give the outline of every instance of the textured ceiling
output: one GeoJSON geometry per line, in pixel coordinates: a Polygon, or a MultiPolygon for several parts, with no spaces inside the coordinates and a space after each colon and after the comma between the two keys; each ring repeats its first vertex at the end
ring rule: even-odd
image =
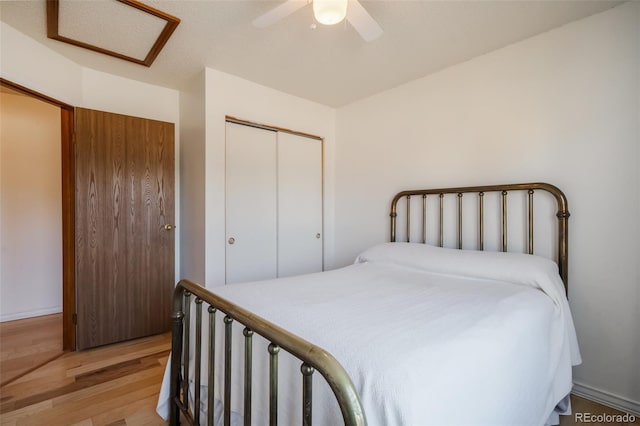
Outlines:
{"type": "MultiPolygon", "coordinates": [[[[179,89],[184,82],[207,66],[304,98],[334,107],[341,106],[565,24],[616,6],[620,1],[541,0],[537,1],[515,0],[508,1],[472,0],[423,1],[417,0],[361,0],[362,4],[384,29],[383,37],[367,44],[346,22],[332,27],[319,26],[314,31],[310,27],[313,22],[312,6],[306,6],[279,22],[265,29],[253,28],[251,21],[282,2],[276,1],[256,0],[153,0],[144,3],[180,18],[182,22],[152,66],[147,68],[46,38],[45,0],[13,1],[1,0],[0,5],[0,19],[15,28],[83,66],[162,86],[179,89]]],[[[123,35],[138,38],[141,29],[153,30],[153,25],[141,25],[135,14],[120,14],[117,34],[100,26],[93,27],[97,37],[119,43],[127,43],[123,35]]],[[[96,8],[116,0],[93,0],[84,2],[96,8]]]]}
{"type": "Polygon", "coordinates": [[[59,4],[59,34],[63,36],[142,60],[146,57],[165,25],[167,21],[118,1],[93,1],[61,0],[59,4]]]}

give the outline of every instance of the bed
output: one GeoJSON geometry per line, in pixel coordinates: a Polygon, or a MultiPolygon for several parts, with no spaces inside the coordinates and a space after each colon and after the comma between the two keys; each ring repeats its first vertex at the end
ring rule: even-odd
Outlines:
{"type": "Polygon", "coordinates": [[[568,269],[568,206],[563,192],[547,183],[518,184],[404,191],[392,198],[390,216],[390,242],[376,245],[360,253],[353,265],[322,273],[218,287],[214,293],[183,279],[176,287],[173,323],[172,350],[158,404],[158,413],[174,424],[187,424],[422,425],[538,425],[558,423],[558,415],[571,412],[568,398],[572,385],[571,367],[581,362],[576,336],[566,296],[568,269]],[[553,226],[544,227],[534,216],[534,194],[546,194],[554,203],[553,226]],[[552,236],[554,261],[534,254],[534,225],[552,236]],[[485,235],[490,228],[499,230],[496,239],[485,235]],[[513,229],[523,231],[520,241],[512,235],[513,229]],[[513,211],[523,222],[514,226],[513,211]],[[499,251],[487,251],[492,241],[499,251]]]}

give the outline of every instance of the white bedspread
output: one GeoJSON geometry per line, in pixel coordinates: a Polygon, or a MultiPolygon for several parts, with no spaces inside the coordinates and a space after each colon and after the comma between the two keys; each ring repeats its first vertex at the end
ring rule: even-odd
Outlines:
{"type": "MultiPolygon", "coordinates": [[[[570,312],[555,262],[529,255],[451,250],[416,244],[391,243],[376,246],[360,255],[354,265],[334,271],[276,280],[230,285],[213,289],[215,293],[250,310],[332,353],[348,372],[358,390],[369,425],[544,425],[558,403],[571,391],[573,366],[581,362],[570,312]]],[[[300,424],[301,414],[299,361],[282,353],[280,371],[279,425],[300,424]]],[[[266,424],[268,416],[266,342],[255,341],[254,349],[254,383],[260,379],[264,384],[254,386],[253,424],[266,424]]],[[[329,387],[318,374],[314,374],[314,425],[335,425],[343,422],[329,387]]],[[[242,330],[238,326],[234,336],[234,370],[232,410],[242,413],[242,330]]],[[[166,418],[169,378],[166,373],[157,411],[166,418]]],[[[222,383],[221,379],[216,382],[218,399],[222,383]]]]}

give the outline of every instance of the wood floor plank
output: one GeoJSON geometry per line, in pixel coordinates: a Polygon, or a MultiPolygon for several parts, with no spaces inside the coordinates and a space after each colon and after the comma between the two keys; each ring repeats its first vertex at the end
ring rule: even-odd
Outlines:
{"type": "Polygon", "coordinates": [[[34,369],[63,354],[62,343],[62,314],[56,314],[0,323],[0,386],[6,385],[34,369]]]}
{"type": "Polygon", "coordinates": [[[152,404],[144,408],[139,409],[125,419],[128,426],[165,426],[170,423],[161,419],[157,414],[155,410],[157,403],[157,397],[155,397],[148,403],[152,404]]]}
{"type": "Polygon", "coordinates": [[[37,404],[32,405],[19,410],[4,412],[0,415],[1,424],[4,426],[6,424],[17,424],[17,421],[22,418],[35,415],[48,409],[52,408],[52,401],[44,401],[37,404]]]}
{"type": "Polygon", "coordinates": [[[127,376],[114,380],[67,394],[61,395],[52,400],[54,405],[60,405],[85,397],[96,395],[104,395],[113,390],[116,389],[126,388],[128,386],[134,386],[141,381],[151,378],[155,378],[160,384],[165,369],[156,368],[143,371],[133,375],[127,376]]]}
{"type": "MultiPolygon", "coordinates": [[[[155,412],[160,386],[165,369],[170,348],[170,334],[159,335],[79,352],[70,352],[0,388],[0,425],[64,425],[95,426],[136,424],[163,425],[167,424],[155,412]]],[[[15,324],[11,331],[15,334],[29,333],[29,326],[38,327],[42,322],[29,320],[27,325],[15,324]]],[[[31,338],[18,337],[24,345],[38,346],[45,337],[34,331],[31,338]]],[[[33,349],[14,347],[13,352],[5,351],[5,359],[11,358],[13,353],[27,353],[33,349]]]]}
{"type": "MultiPolygon", "coordinates": [[[[90,388],[96,385],[113,381],[121,377],[129,376],[141,371],[155,367],[160,371],[158,360],[152,357],[148,357],[140,359],[118,364],[90,373],[75,377],[75,381],[67,382],[61,386],[43,392],[39,391],[38,393],[22,399],[13,402],[13,409],[18,409],[44,400],[53,399],[61,395],[65,395],[90,388]]],[[[168,353],[164,355],[168,356],[168,353]]]]}
{"type": "Polygon", "coordinates": [[[15,382],[0,388],[0,413],[16,410],[16,405],[22,398],[29,398],[39,394],[53,391],[62,387],[70,385],[74,382],[74,378],[68,378],[64,376],[58,377],[53,376],[49,378],[45,377],[40,379],[21,381],[19,383],[15,382]]]}
{"type": "MultiPolygon", "coordinates": [[[[44,423],[54,425],[67,425],[83,421],[108,410],[120,408],[133,401],[148,398],[157,398],[163,372],[159,367],[154,374],[143,374],[144,378],[134,375],[119,383],[119,386],[104,386],[98,392],[94,387],[25,407],[8,413],[11,419],[16,419],[18,425],[36,425],[44,423]]],[[[5,414],[1,415],[4,421],[5,414]]]]}
{"type": "Polygon", "coordinates": [[[92,417],[93,425],[164,425],[168,423],[164,421],[155,413],[155,408],[157,404],[157,394],[150,397],[135,401],[122,407],[119,407],[92,417]]]}
{"type": "Polygon", "coordinates": [[[104,393],[113,389],[134,384],[138,381],[151,377],[155,377],[160,382],[164,371],[164,367],[160,361],[158,365],[152,368],[142,370],[135,374],[131,374],[116,378],[111,378],[111,380],[98,384],[90,384],[86,387],[74,385],[73,379],[66,379],[59,381],[57,387],[55,382],[49,383],[45,390],[40,390],[39,387],[43,381],[37,379],[35,383],[28,383],[30,386],[26,388],[23,386],[17,389],[11,389],[5,390],[6,395],[4,395],[0,413],[14,410],[32,403],[42,400],[47,397],[52,400],[56,405],[61,404],[69,400],[74,400],[80,398],[84,395],[91,395],[104,393]]]}
{"type": "MultiPolygon", "coordinates": [[[[112,358],[96,360],[92,362],[85,363],[74,368],[67,369],[67,375],[72,376],[77,376],[89,373],[109,366],[115,364],[123,363],[134,360],[161,352],[168,352],[170,349],[170,344],[169,342],[143,349],[136,350],[131,353],[126,352],[112,358]]],[[[124,347],[123,350],[130,350],[133,348],[128,348],[124,347]]]]}
{"type": "Polygon", "coordinates": [[[560,417],[560,426],[575,426],[587,424],[594,426],[608,426],[612,425],[625,426],[640,426],[640,416],[635,416],[635,422],[618,422],[616,423],[591,421],[587,423],[585,421],[581,421],[580,417],[576,418],[576,413],[589,414],[595,416],[603,414],[620,415],[626,414],[620,411],[571,394],[572,415],[560,417]]]}
{"type": "Polygon", "coordinates": [[[92,423],[91,419],[87,419],[80,422],[75,423],[72,425],[70,426],[93,426],[93,421],[92,423]]]}
{"type": "Polygon", "coordinates": [[[55,403],[51,408],[39,411],[38,413],[20,418],[16,424],[20,425],[42,425],[44,420],[49,425],[58,425],[62,426],[90,419],[95,415],[124,406],[129,402],[158,395],[160,385],[157,375],[125,386],[121,386],[98,394],[80,395],[76,398],[70,399],[61,404],[55,403]]]}

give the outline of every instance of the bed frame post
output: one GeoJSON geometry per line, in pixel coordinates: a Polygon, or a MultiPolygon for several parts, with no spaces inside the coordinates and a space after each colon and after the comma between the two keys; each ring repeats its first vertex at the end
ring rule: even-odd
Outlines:
{"type": "Polygon", "coordinates": [[[183,324],[184,313],[182,311],[183,288],[178,285],[174,292],[174,312],[172,316],[172,341],[171,364],[170,399],[170,425],[180,425],[180,414],[178,404],[180,397],[180,371],[182,354],[183,324]]]}
{"type": "Polygon", "coordinates": [[[558,262],[559,274],[565,286],[565,292],[568,298],[568,220],[570,216],[567,199],[565,195],[560,189],[553,185],[544,183],[540,183],[540,188],[545,190],[552,194],[556,200],[558,209],[556,216],[558,220],[558,262]]]}
{"type": "Polygon", "coordinates": [[[557,214],[558,220],[558,242],[559,250],[558,257],[559,273],[564,283],[567,294],[568,296],[568,219],[570,215],[569,211],[565,209],[563,210],[559,210],[557,214]]]}
{"type": "Polygon", "coordinates": [[[392,206],[392,210],[390,214],[391,219],[390,240],[392,242],[396,242],[396,217],[397,215],[396,210],[396,206],[395,202],[392,206]]]}

